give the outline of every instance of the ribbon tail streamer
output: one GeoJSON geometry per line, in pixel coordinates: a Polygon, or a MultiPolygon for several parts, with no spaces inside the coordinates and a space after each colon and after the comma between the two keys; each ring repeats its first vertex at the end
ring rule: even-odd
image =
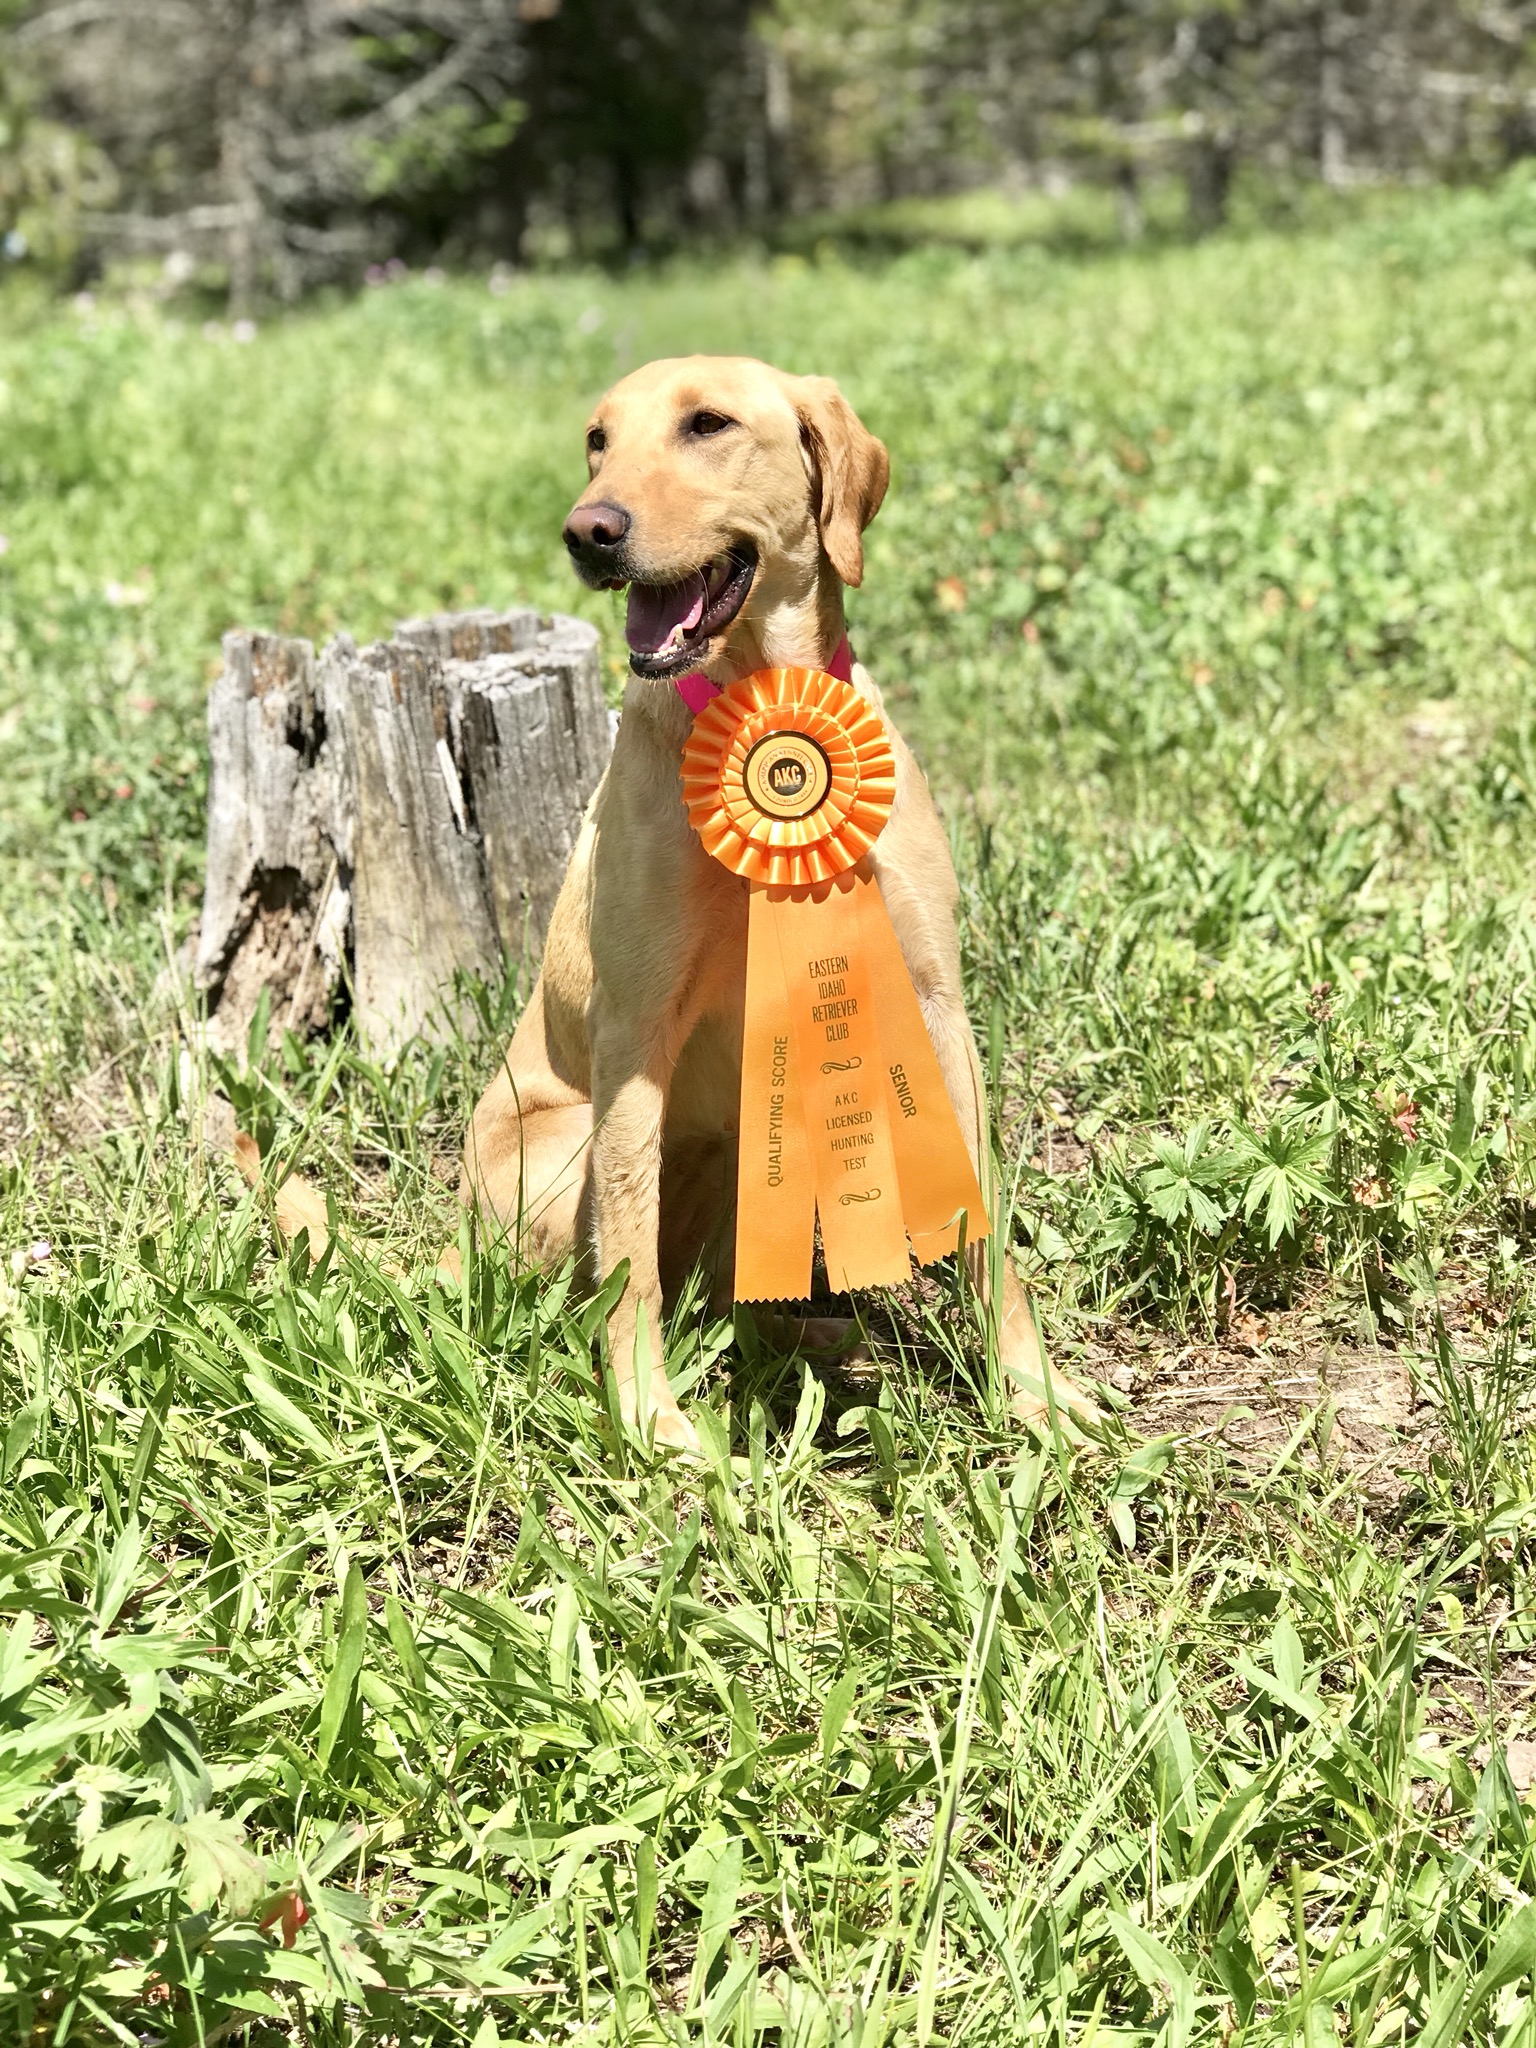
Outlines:
{"type": "Polygon", "coordinates": [[[754,884],[749,890],[747,969],[739,1141],[734,1295],[737,1300],[799,1300],[810,1295],[814,1243],[815,1185],[808,1146],[800,1061],[794,1044],[778,934],[766,890],[754,884]]]}
{"type": "MultiPolygon", "coordinates": [[[[861,877],[857,889],[860,949],[874,987],[884,1053],[887,1094],[904,1217],[918,1264],[928,1264],[956,1250],[963,1216],[967,1244],[989,1235],[989,1219],[976,1173],[879,886],[873,878],[861,877]]],[[[978,1146],[985,1140],[977,1101],[975,1138],[978,1146]]]]}
{"type": "Polygon", "coordinates": [[[771,894],[770,903],[779,936],[789,1005],[803,1072],[808,1130],[828,1280],[836,1290],[905,1283],[911,1271],[884,1081],[884,1063],[875,996],[861,948],[856,886],[850,873],[815,889],[771,894]]]}

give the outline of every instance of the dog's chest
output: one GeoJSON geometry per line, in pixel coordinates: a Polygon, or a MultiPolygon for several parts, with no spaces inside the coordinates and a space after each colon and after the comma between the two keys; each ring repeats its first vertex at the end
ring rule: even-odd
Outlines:
{"type": "Polygon", "coordinates": [[[671,1127],[710,1133],[735,1130],[738,1116],[745,993],[747,886],[737,878],[720,874],[702,894],[695,910],[698,944],[679,1019],[684,1043],[673,1074],[668,1120],[671,1127]]]}
{"type": "Polygon", "coordinates": [[[681,1010],[684,1024],[709,1017],[732,1024],[739,1039],[745,992],[748,884],[709,862],[706,871],[695,871],[696,887],[690,891],[691,971],[681,1010]]]}

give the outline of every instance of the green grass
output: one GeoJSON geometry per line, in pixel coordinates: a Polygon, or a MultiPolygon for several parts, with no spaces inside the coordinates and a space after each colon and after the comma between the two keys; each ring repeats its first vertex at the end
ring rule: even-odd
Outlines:
{"type": "Polygon", "coordinates": [[[1534,1707],[1536,1076],[1536,188],[1528,179],[1302,239],[1268,235],[1081,263],[1025,248],[516,281],[411,282],[270,326],[244,346],[145,301],[54,312],[0,300],[0,1256],[0,2013],[23,2041],[519,2041],[1345,2043],[1536,2042],[1536,1811],[1522,1796],[1534,1707]],[[525,599],[617,618],[570,582],[558,540],[590,399],[628,364],[702,346],[834,373],[894,455],[852,627],[953,820],[972,1002],[997,1093],[1013,1235],[1063,1365],[1121,1364],[1138,1397],[1087,1451],[1010,1428],[964,1301],[896,1304],[879,1371],[814,1371],[753,1329],[679,1311],[667,1340],[708,1449],[702,1475],[657,1462],[617,1433],[591,1375],[602,1304],[479,1258],[458,1290],[424,1277],[456,1217],[446,1163],[493,1046],[416,1049],[386,1072],[356,1048],[257,1036],[246,1061],[210,1067],[164,973],[200,893],[203,687],[228,625],[371,634],[420,609],[525,599]],[[1222,1361],[1244,1333],[1312,1353],[1407,1362],[1429,1415],[1384,1483],[1332,1457],[1332,1409],[1297,1411],[1261,1459],[1215,1434],[1158,1435],[1143,1356],[1222,1361]],[[313,1273],[275,1253],[264,1217],[200,1137],[214,1093],[325,1182],[360,1241],[418,1270],[406,1283],[339,1249],[313,1273]]]}

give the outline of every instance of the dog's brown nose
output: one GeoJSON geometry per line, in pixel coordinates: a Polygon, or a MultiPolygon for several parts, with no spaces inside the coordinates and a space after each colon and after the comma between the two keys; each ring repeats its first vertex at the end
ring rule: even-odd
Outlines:
{"type": "Polygon", "coordinates": [[[625,509],[610,503],[599,502],[591,504],[579,504],[571,511],[564,528],[565,543],[572,556],[592,558],[617,549],[627,536],[632,524],[631,516],[625,509]]]}

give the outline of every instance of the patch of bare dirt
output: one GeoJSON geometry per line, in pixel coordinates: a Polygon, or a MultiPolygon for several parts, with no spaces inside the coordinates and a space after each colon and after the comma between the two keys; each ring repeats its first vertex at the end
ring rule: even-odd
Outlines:
{"type": "Polygon", "coordinates": [[[417,1579],[445,1586],[463,1586],[468,1592],[481,1593],[495,1590],[507,1561],[515,1551],[520,1528],[519,1518],[507,1505],[497,1502],[480,1518],[466,1552],[462,1529],[421,1535],[411,1549],[417,1579]]]}
{"type": "Polygon", "coordinates": [[[1087,1173],[1093,1163],[1094,1153],[1090,1145],[1078,1138],[1071,1129],[1047,1126],[1042,1134],[1038,1148],[1030,1162],[1033,1168],[1059,1178],[1077,1177],[1087,1173]]]}
{"type": "Polygon", "coordinates": [[[1174,1434],[1216,1442],[1244,1462],[1266,1467],[1301,1432],[1300,1450],[1312,1463],[1344,1468],[1373,1495],[1395,1500],[1405,1488],[1405,1474],[1424,1467],[1436,1432],[1435,1410],[1420,1398],[1408,1360],[1391,1349],[1344,1344],[1313,1326],[1292,1331],[1243,1317],[1227,1338],[1208,1344],[1175,1345],[1153,1333],[1115,1332],[1111,1343],[1090,1346],[1088,1369],[1131,1396],[1127,1420],[1142,1435],[1174,1434]]]}

